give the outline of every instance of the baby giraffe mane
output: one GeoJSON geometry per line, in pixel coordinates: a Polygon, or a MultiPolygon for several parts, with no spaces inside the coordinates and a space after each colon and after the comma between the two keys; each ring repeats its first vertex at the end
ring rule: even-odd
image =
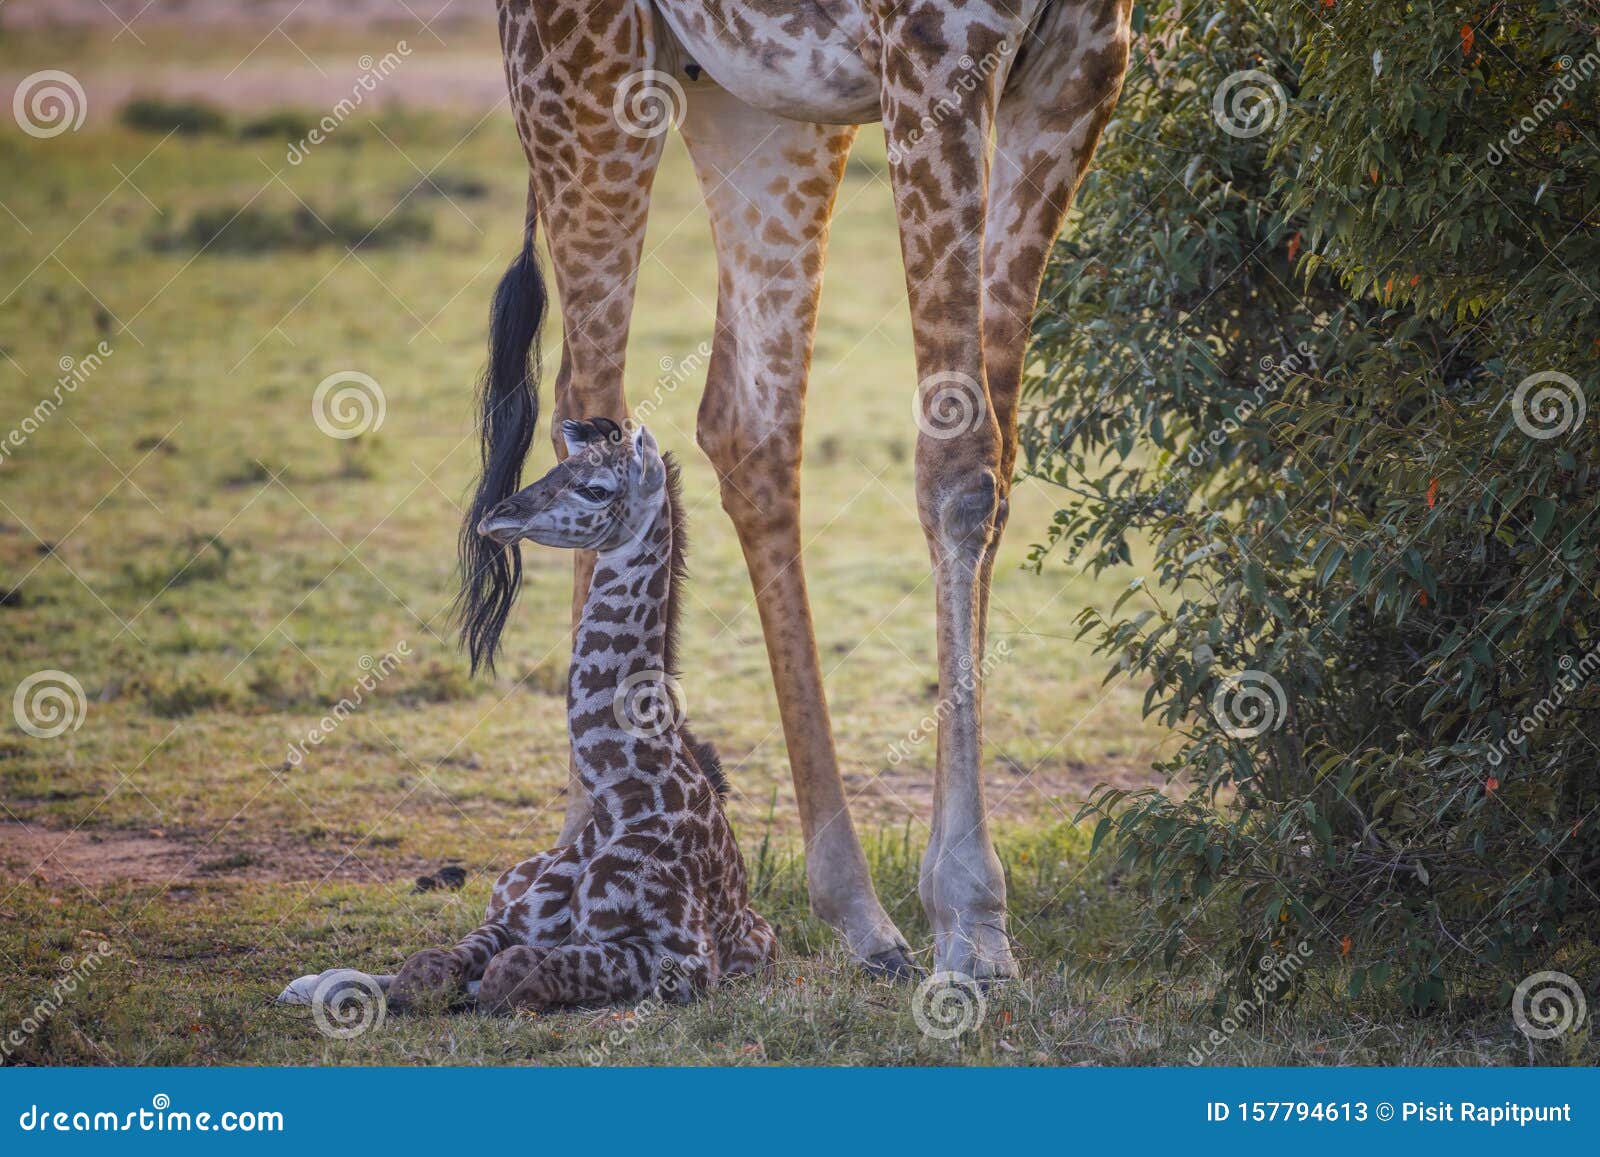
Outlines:
{"type": "MultiPolygon", "coordinates": [[[[687,576],[687,520],[682,497],[681,469],[671,451],[662,455],[665,467],[671,537],[664,651],[664,665],[667,672],[675,677],[679,672],[678,649],[682,599],[682,585],[687,576]]],[[[699,740],[685,724],[679,731],[694,760],[720,797],[726,798],[729,788],[719,755],[711,743],[699,740]]]]}

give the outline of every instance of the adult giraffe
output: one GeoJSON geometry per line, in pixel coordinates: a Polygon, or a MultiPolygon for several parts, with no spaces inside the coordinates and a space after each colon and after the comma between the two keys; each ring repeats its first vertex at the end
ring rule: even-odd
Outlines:
{"type": "MultiPolygon", "coordinates": [[[[556,419],[627,416],[622,370],[652,183],[663,143],[649,102],[672,100],[709,209],[720,273],[716,328],[696,437],[720,476],[722,502],[737,528],[758,603],[805,836],[811,905],[869,969],[897,976],[911,972],[906,943],[877,898],[842,789],[802,569],[799,512],[802,415],[831,210],[857,125],[881,119],[890,145],[890,171],[905,267],[918,373],[917,503],[935,574],[941,713],[931,837],[921,865],[919,892],[935,933],[935,968],[985,979],[1015,975],[1001,869],[988,833],[980,772],[981,684],[989,583],[1007,508],[1016,450],[1016,405],[1025,347],[1046,257],[1121,87],[1129,47],[1129,0],[499,0],[499,25],[512,107],[531,173],[523,248],[497,291],[482,405],[483,474],[461,535],[463,639],[475,666],[490,665],[521,575],[518,556],[475,532],[479,521],[517,489],[536,420],[537,333],[546,301],[533,239],[542,221],[563,316],[564,342],[556,389],[556,419]]],[[[583,827],[591,804],[574,783],[561,840],[583,827]]],[[[593,555],[578,555],[574,613],[588,590],[593,555]]]]}

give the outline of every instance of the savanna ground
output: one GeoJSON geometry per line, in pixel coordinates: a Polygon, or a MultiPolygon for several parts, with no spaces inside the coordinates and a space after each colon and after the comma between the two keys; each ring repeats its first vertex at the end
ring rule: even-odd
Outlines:
{"type": "MultiPolygon", "coordinates": [[[[993,642],[1008,649],[989,682],[986,766],[1025,978],[991,991],[973,1030],[951,1042],[923,1034],[912,1016],[912,990],[864,980],[806,908],[793,796],[755,609],[736,542],[692,433],[716,290],[709,235],[683,148],[672,141],[658,183],[627,366],[630,399],[652,399],[651,428],[684,464],[695,573],[684,639],[685,690],[699,730],[721,746],[735,790],[729,806],[786,958],[771,980],[733,984],[691,1008],[582,1011],[514,1019],[396,1016],[354,1040],[331,1039],[270,999],[290,977],[340,964],[381,971],[474,925],[498,870],[554,840],[565,792],[564,679],[570,561],[534,548],[499,677],[469,681],[448,625],[459,505],[476,465],[469,411],[490,293],[520,234],[524,169],[504,103],[493,26],[459,3],[431,24],[383,6],[208,8],[205,27],[136,6],[57,6],[86,22],[66,29],[35,22],[46,6],[13,2],[0,12],[0,76],[7,92],[41,68],[70,71],[88,97],[83,128],[43,140],[0,127],[0,436],[21,426],[74,363],[84,379],[0,461],[0,683],[8,694],[37,671],[67,672],[86,692],[80,726],[48,739],[26,733],[9,715],[0,745],[0,1031],[26,1026],[6,1063],[554,1063],[1181,1064],[1212,1033],[1203,981],[1172,988],[1149,969],[1106,982],[1093,967],[1118,956],[1142,900],[1097,859],[1071,818],[1094,783],[1147,784],[1164,736],[1139,720],[1140,687],[1103,680],[1103,663],[1071,639],[1076,611],[1122,589],[1057,565],[1036,577],[1019,564],[1062,496],[1030,480],[1019,485],[994,592],[993,642]],[[312,418],[317,383],[346,370],[371,376],[385,399],[382,426],[353,440],[329,437],[312,418]],[[410,53],[351,118],[294,165],[286,148],[402,39],[410,53]],[[388,654],[394,670],[303,760],[289,751],[388,654]],[[224,119],[161,108],[133,127],[116,110],[137,95],[204,99],[224,119]],[[74,964],[87,979],[47,1016],[37,1006],[74,964]],[[420,890],[416,879],[453,864],[466,870],[464,888],[420,890]]],[[[879,133],[865,131],[841,193],[811,387],[804,477],[808,571],[845,778],[886,905],[927,962],[929,935],[915,892],[935,752],[921,722],[933,703],[932,588],[911,489],[910,334],[879,133]]],[[[1214,1049],[1215,1063],[1546,1063],[1577,1059],[1552,1046],[1532,1052],[1504,1013],[1471,1006],[1419,1021],[1380,1001],[1345,1002],[1336,938],[1319,944],[1299,1002],[1251,1020],[1214,1049]]],[[[541,428],[533,469],[551,457],[541,428]]]]}

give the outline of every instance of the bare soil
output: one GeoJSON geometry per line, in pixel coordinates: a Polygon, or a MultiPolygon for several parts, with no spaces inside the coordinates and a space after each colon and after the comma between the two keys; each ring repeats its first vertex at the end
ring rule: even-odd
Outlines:
{"type": "Polygon", "coordinates": [[[210,881],[300,881],[347,880],[393,884],[411,880],[429,866],[422,859],[385,857],[380,864],[337,848],[315,849],[301,845],[169,836],[156,831],[68,830],[16,823],[0,823],[0,877],[21,878],[50,889],[93,888],[117,882],[178,886],[210,881]]]}

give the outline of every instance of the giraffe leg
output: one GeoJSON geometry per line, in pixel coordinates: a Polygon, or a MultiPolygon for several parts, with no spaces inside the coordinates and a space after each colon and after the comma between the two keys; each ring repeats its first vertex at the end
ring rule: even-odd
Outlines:
{"type": "MultiPolygon", "coordinates": [[[[1023,366],[1041,279],[1051,249],[1119,93],[1128,58],[1128,0],[1095,0],[1075,6],[1056,5],[1030,37],[1028,55],[1011,74],[998,106],[985,230],[983,318],[985,366],[989,396],[1002,439],[997,531],[1005,527],[1017,449],[1017,405],[1023,366]]],[[[984,556],[980,576],[980,654],[985,650],[990,581],[1000,538],[997,532],[984,556]]]]}
{"type": "Polygon", "coordinates": [[[936,967],[983,979],[1016,975],[1005,910],[1004,876],[989,835],[981,774],[982,677],[990,576],[1006,516],[1016,449],[1016,402],[1022,359],[1043,262],[1116,92],[1126,51],[1126,0],[1107,0],[1050,9],[1043,26],[1027,34],[1027,50],[1013,74],[1009,61],[1025,33],[991,14],[988,28],[981,14],[941,37],[925,28],[888,32],[912,59],[895,61],[886,73],[884,107],[911,303],[919,373],[917,473],[918,506],[935,572],[940,672],[941,718],[932,833],[921,867],[919,891],[935,932],[936,967]],[[974,75],[973,61],[1006,60],[1005,64],[975,73],[989,81],[928,95],[926,76],[974,75]],[[986,151],[991,124],[999,137],[992,175],[986,151]]]}
{"type": "Polygon", "coordinates": [[[699,418],[697,439],[718,471],[723,505],[736,527],[752,581],[777,694],[806,845],[809,894],[813,911],[841,933],[852,956],[874,970],[898,976],[911,972],[905,943],[874,891],[840,778],[801,558],[799,473],[804,402],[831,209],[855,129],[786,120],[755,109],[709,84],[694,89],[682,127],[710,214],[719,267],[717,326],[699,418]],[[782,206],[782,212],[757,212],[758,205],[782,206]]]}
{"type": "Polygon", "coordinates": [[[982,4],[941,19],[895,11],[884,20],[883,112],[913,327],[918,376],[915,476],[918,510],[932,561],[936,607],[940,702],[936,774],[930,840],[921,865],[919,892],[935,934],[935,968],[983,979],[1015,976],[1017,970],[1008,934],[1003,871],[990,839],[981,776],[981,574],[999,531],[1002,459],[999,427],[988,397],[982,344],[981,267],[988,178],[987,148],[1000,82],[1022,29],[993,6],[982,4]],[[968,77],[967,85],[947,85],[932,78],[968,77]],[[993,62],[986,71],[973,68],[979,59],[993,62]]]}
{"type": "MultiPolygon", "coordinates": [[[[653,95],[637,95],[637,78],[656,67],[657,46],[647,8],[630,0],[600,0],[586,7],[583,21],[576,25],[558,7],[501,2],[501,33],[513,110],[531,175],[531,188],[545,232],[562,313],[563,342],[550,427],[558,458],[567,452],[560,432],[562,419],[604,416],[620,423],[628,417],[623,388],[623,367],[651,190],[669,123],[666,110],[672,97],[663,89],[655,109],[662,119],[639,122],[639,100],[648,108],[653,95]]],[[[560,843],[571,843],[590,817],[592,805],[570,760],[569,793],[560,843]]],[[[580,550],[575,556],[572,619],[576,628],[593,571],[594,553],[580,550]]]]}
{"type": "Polygon", "coordinates": [[[580,866],[576,851],[569,846],[536,856],[504,872],[494,886],[484,924],[449,949],[428,948],[409,957],[387,989],[391,1003],[398,1007],[451,1001],[469,993],[471,983],[480,980],[493,957],[514,944],[551,946],[565,940],[571,931],[570,907],[573,884],[580,866]]]}

